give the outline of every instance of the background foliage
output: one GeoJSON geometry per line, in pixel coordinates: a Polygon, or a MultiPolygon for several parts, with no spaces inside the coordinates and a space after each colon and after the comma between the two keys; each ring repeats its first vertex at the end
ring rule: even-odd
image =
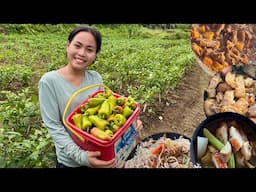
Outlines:
{"type": "MultiPolygon", "coordinates": [[[[66,64],[66,44],[68,35],[74,26],[81,24],[60,24],[56,25],[46,24],[0,24],[0,167],[54,167],[56,159],[54,151],[54,145],[41,119],[38,100],[38,81],[43,74],[48,71],[54,70],[66,64]]],[[[147,106],[155,102],[161,102],[168,93],[169,90],[174,88],[185,72],[191,65],[194,61],[194,55],[191,50],[190,43],[190,24],[154,24],[142,25],[136,24],[130,25],[126,24],[120,25],[115,24],[101,25],[98,24],[94,25],[102,34],[103,40],[102,49],[98,56],[97,61],[89,68],[96,70],[102,75],[105,84],[115,92],[124,95],[132,95],[143,107],[142,118],[146,113],[151,113],[155,110],[147,106]]]]}

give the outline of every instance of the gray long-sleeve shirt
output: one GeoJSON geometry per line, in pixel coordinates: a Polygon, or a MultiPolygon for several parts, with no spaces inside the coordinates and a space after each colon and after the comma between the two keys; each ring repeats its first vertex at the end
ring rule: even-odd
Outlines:
{"type": "MultiPolygon", "coordinates": [[[[48,131],[51,136],[53,140],[55,145],[57,158],[58,162],[70,167],[88,166],[87,152],[83,150],[76,144],[74,142],[62,121],[62,116],[68,100],[73,93],[78,90],[84,87],[94,84],[103,83],[102,78],[98,72],[91,70],[86,70],[84,80],[79,87],[75,87],[66,80],[56,71],[51,71],[44,74],[41,78],[39,82],[39,96],[40,108],[43,121],[48,129],[48,131]]],[[[81,93],[76,96],[67,111],[66,116],[72,112],[79,104],[91,94],[101,87],[95,87],[81,93]]]]}

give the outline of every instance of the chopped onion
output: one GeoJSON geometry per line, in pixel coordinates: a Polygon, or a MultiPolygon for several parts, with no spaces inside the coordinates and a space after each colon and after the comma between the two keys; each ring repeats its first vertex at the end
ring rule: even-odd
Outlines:
{"type": "Polygon", "coordinates": [[[197,158],[200,159],[205,153],[207,148],[208,142],[208,138],[199,136],[197,138],[197,158]]]}

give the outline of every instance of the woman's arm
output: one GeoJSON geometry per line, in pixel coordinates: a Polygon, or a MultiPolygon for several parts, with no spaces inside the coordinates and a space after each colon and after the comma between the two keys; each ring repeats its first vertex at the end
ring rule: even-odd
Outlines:
{"type": "Polygon", "coordinates": [[[52,138],[55,144],[56,148],[57,148],[63,151],[67,156],[71,158],[79,164],[79,165],[84,166],[89,166],[87,155],[86,151],[83,150],[77,145],[74,142],[67,131],[62,122],[62,119],[60,109],[58,105],[58,99],[55,92],[54,88],[47,82],[43,80],[39,81],[39,98],[41,114],[43,121],[48,129],[48,131],[52,138]]]}

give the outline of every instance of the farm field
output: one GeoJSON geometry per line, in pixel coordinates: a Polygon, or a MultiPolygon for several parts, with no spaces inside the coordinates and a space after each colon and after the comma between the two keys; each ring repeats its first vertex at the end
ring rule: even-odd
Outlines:
{"type": "MultiPolygon", "coordinates": [[[[195,61],[195,57],[190,45],[190,24],[162,25],[99,25],[95,25],[102,34],[102,49],[95,63],[90,68],[99,72],[102,76],[105,84],[115,92],[124,95],[132,95],[141,105],[140,118],[144,124],[144,128],[141,133],[142,139],[152,134],[166,131],[180,133],[190,137],[196,127],[205,117],[203,109],[203,90],[207,85],[210,78],[199,66],[195,61]]],[[[37,97],[38,91],[37,85],[39,79],[45,72],[56,69],[66,64],[65,52],[67,37],[75,24],[44,25],[20,24],[0,24],[0,31],[0,152],[0,167],[54,167],[55,161],[54,146],[45,126],[41,120],[37,97]]]]}
{"type": "Polygon", "coordinates": [[[193,132],[198,125],[206,118],[203,108],[203,92],[208,83],[211,77],[203,71],[197,63],[194,63],[190,69],[184,75],[182,79],[178,84],[177,87],[168,94],[165,99],[165,102],[159,103],[157,102],[153,104],[157,109],[156,115],[153,117],[147,117],[147,115],[142,116],[143,121],[146,125],[146,129],[143,129],[141,136],[143,138],[161,132],[173,132],[178,133],[184,135],[188,137],[192,137],[193,132]]]}

